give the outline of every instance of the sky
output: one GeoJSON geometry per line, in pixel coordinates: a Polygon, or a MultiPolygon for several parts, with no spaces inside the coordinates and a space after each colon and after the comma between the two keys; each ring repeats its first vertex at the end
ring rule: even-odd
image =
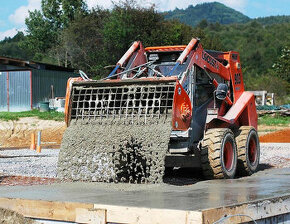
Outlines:
{"type": "MultiPolygon", "coordinates": [[[[205,2],[210,2],[217,1],[237,10],[248,16],[252,18],[271,16],[280,15],[290,15],[290,0],[204,0],[144,0],[140,0],[144,6],[154,3],[159,11],[164,11],[173,10],[176,8],[186,8],[190,5],[194,5],[205,2]]],[[[33,10],[41,8],[41,0],[0,0],[1,5],[0,8],[0,41],[6,37],[12,37],[19,31],[25,31],[25,19],[28,15],[28,10],[33,10]]],[[[99,5],[105,8],[111,8],[111,0],[85,0],[90,8],[94,7],[99,5]]]]}

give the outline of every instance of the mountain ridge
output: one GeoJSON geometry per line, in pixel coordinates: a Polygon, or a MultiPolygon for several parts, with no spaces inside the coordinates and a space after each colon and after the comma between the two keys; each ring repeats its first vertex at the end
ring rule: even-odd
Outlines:
{"type": "Polygon", "coordinates": [[[169,20],[174,19],[178,20],[183,23],[184,23],[193,27],[197,26],[202,20],[206,20],[209,23],[219,23],[224,25],[231,24],[248,23],[246,22],[255,21],[260,23],[263,25],[270,25],[280,23],[286,23],[290,22],[290,16],[286,15],[271,16],[265,17],[251,18],[238,11],[231,8],[221,3],[217,2],[210,2],[206,3],[198,4],[194,6],[190,5],[185,9],[179,9],[177,8],[173,10],[169,11],[163,12],[164,17],[169,20]]]}

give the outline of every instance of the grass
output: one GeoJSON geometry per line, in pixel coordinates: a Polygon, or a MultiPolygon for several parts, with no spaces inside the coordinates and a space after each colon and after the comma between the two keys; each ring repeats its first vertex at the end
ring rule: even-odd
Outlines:
{"type": "Polygon", "coordinates": [[[18,120],[23,117],[37,117],[40,119],[45,120],[64,121],[64,113],[57,112],[55,111],[45,112],[41,112],[37,110],[31,110],[33,111],[15,112],[0,112],[0,120],[8,121],[13,120],[15,121],[18,120]]]}
{"type": "Polygon", "coordinates": [[[272,115],[264,115],[259,117],[258,122],[259,125],[276,126],[289,126],[290,122],[290,116],[272,115]]]}

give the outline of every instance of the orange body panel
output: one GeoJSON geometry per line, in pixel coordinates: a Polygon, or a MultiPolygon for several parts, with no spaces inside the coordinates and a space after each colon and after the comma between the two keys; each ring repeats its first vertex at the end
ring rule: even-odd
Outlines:
{"type": "Polygon", "coordinates": [[[78,78],[69,78],[67,82],[66,94],[65,103],[64,113],[65,115],[65,122],[67,126],[68,126],[68,125],[70,118],[70,99],[72,87],[73,82],[80,81],[84,80],[80,77],[78,78]]]}
{"type": "MultiPolygon", "coordinates": [[[[135,52],[129,52],[130,56],[131,54],[133,58],[134,56],[134,61],[130,64],[131,65],[126,68],[128,69],[133,68],[141,64],[143,64],[147,62],[146,56],[145,55],[145,51],[143,46],[142,43],[139,43],[135,50],[135,52]]],[[[128,72],[127,77],[132,77],[133,74],[128,72]]],[[[122,72],[121,71],[119,67],[118,72],[122,72]]],[[[124,59],[125,61],[128,59],[124,59]]],[[[134,45],[132,45],[133,47],[134,47],[134,45]]],[[[125,56],[124,54],[123,58],[125,56]]],[[[133,48],[131,48],[133,49],[135,48],[133,48]]]]}
{"type": "Polygon", "coordinates": [[[188,45],[186,47],[182,53],[177,60],[177,62],[181,63],[182,64],[185,60],[187,56],[190,52],[196,45],[198,42],[198,40],[196,39],[192,39],[188,45]]]}
{"type": "Polygon", "coordinates": [[[146,46],[145,51],[150,52],[158,52],[173,51],[183,51],[186,47],[186,45],[177,45],[173,46],[161,46],[151,47],[147,47],[146,46]]]}
{"type": "Polygon", "coordinates": [[[229,64],[227,66],[229,69],[233,87],[234,102],[236,102],[245,90],[244,89],[244,85],[242,71],[241,67],[239,54],[238,52],[230,51],[231,52],[226,52],[223,56],[224,59],[228,60],[229,64]]]}
{"type": "Polygon", "coordinates": [[[257,121],[258,119],[256,111],[255,100],[253,93],[245,91],[244,91],[236,102],[229,110],[224,117],[219,117],[223,119],[223,120],[229,122],[227,123],[235,124],[238,126],[246,126],[244,125],[256,127],[255,128],[257,129],[257,121]]]}
{"type": "Polygon", "coordinates": [[[127,59],[128,61],[128,59],[137,48],[139,47],[140,43],[139,41],[135,41],[132,45],[122,57],[118,62],[117,65],[123,66],[123,64],[124,64],[127,59]]]}
{"type": "Polygon", "coordinates": [[[201,44],[199,44],[193,55],[192,60],[193,58],[193,63],[199,66],[200,68],[209,70],[210,71],[213,73],[217,74],[224,79],[228,81],[230,80],[230,73],[229,69],[222,64],[217,60],[209,54],[202,48],[201,44]]]}
{"type": "Polygon", "coordinates": [[[189,128],[192,116],[192,105],[190,99],[188,95],[179,82],[177,81],[175,88],[173,104],[172,121],[172,126],[173,130],[186,130],[189,128]]]}

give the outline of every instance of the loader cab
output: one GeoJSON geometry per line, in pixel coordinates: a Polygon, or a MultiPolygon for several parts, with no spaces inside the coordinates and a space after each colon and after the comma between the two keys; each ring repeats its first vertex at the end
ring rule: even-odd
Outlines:
{"type": "MultiPolygon", "coordinates": [[[[204,131],[206,121],[207,113],[207,108],[213,108],[214,106],[215,88],[211,81],[210,77],[216,79],[220,84],[226,82],[219,76],[213,73],[208,72],[210,76],[206,74],[205,70],[194,64],[193,69],[193,75],[192,73],[193,81],[193,85],[190,87],[193,110],[192,122],[191,126],[192,130],[192,135],[191,137],[193,142],[197,143],[202,139],[204,131]]],[[[217,102],[219,107],[218,100],[217,102]]]]}
{"type": "MultiPolygon", "coordinates": [[[[175,69],[173,73],[170,73],[171,71],[174,67],[176,63],[176,61],[182,52],[182,50],[176,51],[172,51],[166,50],[168,51],[153,51],[147,52],[147,59],[150,63],[150,61],[154,61],[153,65],[154,69],[161,73],[162,75],[166,77],[171,76],[178,76],[184,72],[185,72],[188,66],[188,60],[187,60],[182,64],[178,66],[176,70],[175,69]]],[[[149,76],[153,76],[154,72],[153,71],[149,71],[149,76]]]]}

